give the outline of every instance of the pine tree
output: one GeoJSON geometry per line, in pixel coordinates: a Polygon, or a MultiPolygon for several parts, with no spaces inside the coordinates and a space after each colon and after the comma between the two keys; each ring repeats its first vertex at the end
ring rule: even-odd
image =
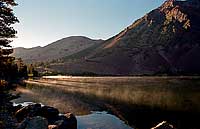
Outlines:
{"type": "Polygon", "coordinates": [[[16,33],[17,33],[12,26],[14,24],[18,22],[17,16],[16,18],[15,15],[14,15],[12,7],[16,6],[17,5],[14,0],[0,0],[0,79],[7,79],[9,75],[8,74],[12,68],[11,69],[13,62],[14,58],[9,56],[13,51],[12,47],[10,45],[11,41],[12,42],[11,38],[15,38],[16,33]]]}

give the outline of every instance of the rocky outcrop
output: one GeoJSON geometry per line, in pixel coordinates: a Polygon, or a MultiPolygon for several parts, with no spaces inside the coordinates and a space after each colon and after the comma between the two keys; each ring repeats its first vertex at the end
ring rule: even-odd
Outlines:
{"type": "Polygon", "coordinates": [[[77,129],[77,122],[76,118],[73,114],[69,113],[63,115],[59,115],[59,111],[55,108],[47,106],[41,106],[41,104],[32,104],[34,105],[29,105],[18,110],[15,114],[16,117],[19,123],[20,123],[18,129],[32,129],[31,127],[36,127],[33,129],[43,129],[42,127],[46,127],[44,129],[45,129],[48,127],[50,129],[55,129],[53,128],[60,129],[77,129]],[[41,126],[40,125],[40,124],[33,124],[35,123],[41,123],[41,126]],[[46,123],[47,120],[47,125],[46,123]]]}

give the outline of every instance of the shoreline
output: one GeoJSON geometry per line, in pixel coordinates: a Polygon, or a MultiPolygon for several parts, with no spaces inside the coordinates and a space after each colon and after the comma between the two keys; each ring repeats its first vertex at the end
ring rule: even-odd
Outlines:
{"type": "Polygon", "coordinates": [[[26,80],[31,84],[27,86],[28,88],[43,89],[50,87],[52,88],[52,91],[60,89],[61,93],[66,89],[66,93],[74,95],[79,96],[85,101],[99,105],[106,104],[105,108],[110,111],[110,113],[120,118],[121,115],[127,120],[131,126],[139,127],[144,126],[143,121],[148,127],[152,127],[151,123],[161,122],[162,120],[166,120],[179,128],[184,126],[188,127],[192,125],[198,127],[196,121],[194,117],[200,115],[199,109],[197,109],[199,102],[197,98],[199,98],[198,88],[199,80],[193,78],[189,79],[186,76],[184,80],[183,77],[178,77],[179,79],[172,77],[164,79],[159,77],[155,79],[155,77],[138,79],[133,77],[133,79],[129,78],[125,81],[123,76],[123,78],[106,78],[103,80],[100,78],[96,78],[74,77],[76,78],[56,79],[50,79],[30,80],[26,80]],[[138,117],[130,116],[130,112],[136,116],[138,117]],[[192,120],[188,119],[188,118],[192,117],[192,120]],[[190,97],[192,95],[194,99],[190,97]],[[181,124],[179,125],[180,120],[181,124]],[[147,118],[146,120],[143,118],[147,118]]]}
{"type": "Polygon", "coordinates": [[[46,79],[63,79],[78,78],[137,78],[135,79],[140,78],[175,78],[179,79],[180,77],[180,79],[189,78],[193,78],[200,79],[200,75],[194,76],[186,76],[182,75],[178,76],[63,76],[57,75],[59,76],[47,76],[37,77],[35,78],[46,79]]]}
{"type": "Polygon", "coordinates": [[[73,129],[77,129],[77,122],[76,118],[72,113],[68,112],[65,113],[67,114],[60,115],[60,112],[56,108],[39,104],[32,104],[24,106],[20,105],[16,105],[11,101],[20,97],[20,96],[12,94],[11,95],[11,90],[12,90],[18,87],[10,87],[1,85],[0,88],[0,129],[29,129],[29,127],[33,127],[37,129],[51,129],[55,128],[64,129],[68,128],[73,129]]]}

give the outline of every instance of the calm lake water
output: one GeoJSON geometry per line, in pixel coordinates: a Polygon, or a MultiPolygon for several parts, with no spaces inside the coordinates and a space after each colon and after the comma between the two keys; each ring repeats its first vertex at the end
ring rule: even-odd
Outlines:
{"type": "Polygon", "coordinates": [[[163,121],[167,121],[179,129],[200,129],[200,78],[198,77],[70,77],[65,79],[55,80],[49,79],[36,80],[28,82],[25,86],[18,87],[14,93],[20,93],[21,97],[15,100],[14,103],[18,104],[20,103],[27,104],[26,102],[40,103],[58,108],[61,113],[72,112],[77,116],[79,129],[132,129],[130,128],[139,129],[147,129],[152,127],[163,121]]]}

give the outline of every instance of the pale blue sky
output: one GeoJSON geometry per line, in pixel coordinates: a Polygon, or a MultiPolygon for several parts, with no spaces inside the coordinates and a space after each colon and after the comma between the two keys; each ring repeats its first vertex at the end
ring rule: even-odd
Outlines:
{"type": "Polygon", "coordinates": [[[14,26],[18,32],[17,36],[19,37],[11,44],[15,47],[28,47],[43,46],[53,42],[59,39],[70,36],[86,36],[93,39],[106,39],[111,37],[118,33],[126,27],[134,22],[134,21],[153,9],[161,5],[165,0],[16,0],[19,5],[14,9],[16,15],[19,19],[20,23],[14,26]]]}

